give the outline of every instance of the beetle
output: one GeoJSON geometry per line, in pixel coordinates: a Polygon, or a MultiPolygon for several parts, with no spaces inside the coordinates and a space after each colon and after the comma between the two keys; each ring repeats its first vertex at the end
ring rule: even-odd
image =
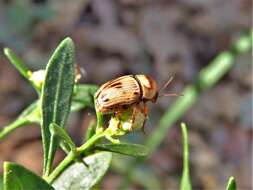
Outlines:
{"type": "MultiPolygon", "coordinates": [[[[159,92],[163,89],[168,86],[168,84],[173,80],[172,76],[158,91],[157,83],[152,77],[142,74],[137,75],[125,75],[109,81],[102,85],[95,94],[95,109],[103,114],[113,114],[111,113],[119,114],[123,112],[127,109],[131,107],[135,108],[135,107],[139,109],[141,103],[142,112],[144,113],[146,119],[148,110],[146,103],[149,101],[156,102],[159,96],[159,92]]],[[[136,112],[136,109],[133,109],[132,115],[133,117],[133,123],[136,112]]],[[[161,96],[174,96],[177,94],[164,94],[161,96]]],[[[143,124],[144,125],[145,121],[143,124]]]]}

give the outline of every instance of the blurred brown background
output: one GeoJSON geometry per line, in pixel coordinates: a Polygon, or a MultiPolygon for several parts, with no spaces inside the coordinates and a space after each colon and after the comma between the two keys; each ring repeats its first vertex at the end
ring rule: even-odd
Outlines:
{"type": "MultiPolygon", "coordinates": [[[[30,103],[36,98],[36,93],[1,53],[4,47],[9,47],[19,54],[32,70],[36,70],[44,68],[53,50],[64,37],[69,36],[73,39],[76,45],[77,64],[85,70],[81,83],[93,83],[99,85],[112,78],[126,74],[146,73],[156,78],[159,84],[167,80],[169,76],[174,76],[175,80],[168,90],[172,92],[179,92],[184,87],[195,80],[201,68],[205,66],[220,52],[227,49],[236,39],[251,27],[252,2],[248,0],[131,0],[77,0],[73,1],[63,0],[0,0],[0,127],[4,126],[10,122],[30,103]]],[[[230,175],[234,175],[238,183],[239,189],[246,190],[251,189],[252,167],[252,73],[251,53],[240,55],[231,71],[214,87],[200,96],[197,102],[181,120],[187,123],[189,127],[191,176],[194,189],[225,189],[226,181],[230,175]]],[[[18,162],[40,174],[42,163],[42,152],[39,127],[30,126],[16,131],[6,139],[0,142],[0,169],[2,173],[2,163],[7,160],[18,162]]],[[[182,156],[181,137],[179,125],[168,130],[167,136],[160,147],[149,160],[153,173],[159,178],[163,189],[178,189],[182,167],[182,156]]],[[[87,110],[82,112],[72,114],[69,120],[69,130],[77,145],[81,143],[89,120],[94,119],[93,110],[87,110]]],[[[155,105],[151,105],[147,127],[147,133],[151,133],[164,111],[168,109],[174,98],[162,98],[155,105]]],[[[116,189],[124,177],[116,172],[111,172],[103,179],[102,188],[107,189],[116,189]]],[[[132,184],[130,189],[143,189],[137,184],[132,184]]],[[[145,138],[144,134],[132,138],[145,138]]],[[[58,153],[58,160],[64,155],[58,153]]]]}

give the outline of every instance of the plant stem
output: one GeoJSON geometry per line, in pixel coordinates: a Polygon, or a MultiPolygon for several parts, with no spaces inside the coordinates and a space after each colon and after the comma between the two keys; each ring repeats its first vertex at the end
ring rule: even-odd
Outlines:
{"type": "Polygon", "coordinates": [[[96,141],[105,136],[105,134],[103,131],[102,133],[98,133],[96,134],[92,137],[84,144],[82,146],[78,147],[76,151],[78,152],[76,153],[83,153],[86,149],[87,151],[87,148],[91,147],[96,141]]]}
{"type": "Polygon", "coordinates": [[[40,118],[40,114],[38,110],[37,108],[36,110],[36,103],[33,103],[24,110],[23,111],[16,120],[4,127],[5,128],[0,129],[0,140],[1,140],[7,136],[16,129],[19,128],[26,126],[28,124],[34,123],[38,123],[39,125],[40,118]]]}
{"type": "MultiPolygon", "coordinates": [[[[103,126],[104,121],[103,114],[97,110],[96,111],[96,115],[97,121],[96,130],[100,130],[103,126]]],[[[95,106],[95,101],[94,104],[95,106]]]]}
{"type": "Polygon", "coordinates": [[[84,151],[91,147],[94,143],[105,135],[104,132],[101,132],[96,134],[92,137],[84,144],[76,149],[76,152],[71,151],[65,158],[54,170],[49,176],[45,176],[44,178],[48,183],[52,183],[57,177],[60,174],[77,158],[80,154],[84,153],[84,151]]]}
{"type": "Polygon", "coordinates": [[[55,178],[66,168],[67,168],[67,167],[76,157],[76,155],[71,151],[64,159],[54,170],[49,176],[45,176],[43,177],[48,183],[52,183],[55,178]]]}
{"type": "Polygon", "coordinates": [[[30,123],[30,121],[26,118],[21,118],[17,120],[16,120],[2,129],[0,132],[0,140],[4,138],[8,135],[13,131],[18,128],[25,126],[25,125],[30,123]]]}

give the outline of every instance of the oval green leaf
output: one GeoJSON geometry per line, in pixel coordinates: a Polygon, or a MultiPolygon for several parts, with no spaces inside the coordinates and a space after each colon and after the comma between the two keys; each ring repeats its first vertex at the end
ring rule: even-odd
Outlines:
{"type": "MultiPolygon", "coordinates": [[[[9,162],[5,162],[4,165],[4,189],[7,190],[31,190],[29,189],[43,190],[47,189],[48,190],[53,190],[54,188],[41,178],[31,171],[18,164],[9,162]]],[[[1,190],[1,186],[0,188],[1,190]]]]}
{"type": "Polygon", "coordinates": [[[125,143],[121,143],[119,144],[102,144],[96,145],[96,147],[95,148],[99,150],[104,150],[108,151],[122,154],[137,157],[144,157],[148,155],[149,153],[149,151],[147,147],[139,144],[125,143]]]}
{"type": "Polygon", "coordinates": [[[49,127],[50,123],[55,123],[61,127],[64,127],[66,123],[69,114],[74,83],[74,46],[73,42],[70,38],[66,38],[66,39],[62,41],[53,54],[47,66],[46,71],[46,75],[44,84],[42,88],[41,100],[42,110],[42,127],[41,125],[44,154],[44,174],[49,172],[57,146],[56,138],[51,138],[49,127]],[[48,154],[50,150],[50,155],[48,154]]]}
{"type": "Polygon", "coordinates": [[[101,152],[94,154],[83,159],[84,162],[85,163],[79,162],[74,163],[67,168],[53,183],[53,187],[58,190],[72,190],[70,189],[77,190],[84,190],[89,189],[95,185],[102,177],[108,169],[110,165],[112,157],[112,154],[109,152],[101,152]],[[88,165],[89,167],[87,168],[84,163],[88,165]]]}
{"type": "Polygon", "coordinates": [[[32,85],[39,95],[40,90],[36,87],[36,83],[35,85],[34,82],[30,80],[31,74],[32,73],[24,63],[19,56],[16,55],[12,50],[8,48],[4,48],[4,53],[7,58],[8,58],[12,65],[14,65],[17,70],[18,70],[21,75],[31,82],[32,85]]]}

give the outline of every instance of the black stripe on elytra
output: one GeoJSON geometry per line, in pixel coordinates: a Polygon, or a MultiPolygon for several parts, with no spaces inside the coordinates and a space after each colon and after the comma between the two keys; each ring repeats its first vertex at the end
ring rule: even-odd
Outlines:
{"type": "Polygon", "coordinates": [[[112,84],[111,83],[110,87],[121,88],[122,88],[122,83],[121,82],[117,82],[112,84]]]}
{"type": "Polygon", "coordinates": [[[139,79],[135,76],[132,77],[137,81],[137,82],[139,86],[140,92],[139,100],[141,101],[143,97],[143,92],[141,87],[141,83],[139,79]]]}

